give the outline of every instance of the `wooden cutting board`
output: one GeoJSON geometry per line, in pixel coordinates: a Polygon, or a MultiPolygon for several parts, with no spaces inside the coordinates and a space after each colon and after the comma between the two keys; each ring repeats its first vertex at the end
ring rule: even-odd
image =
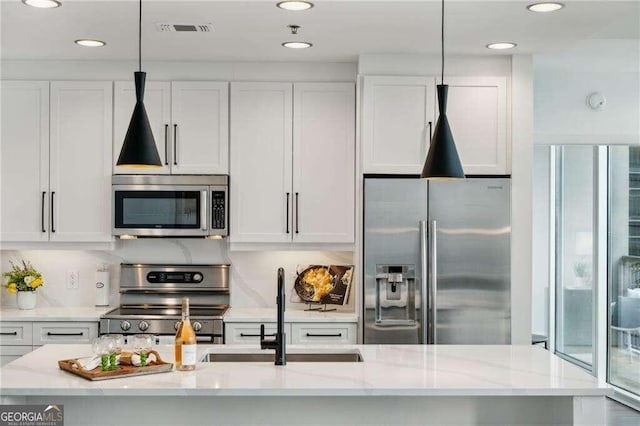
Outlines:
{"type": "Polygon", "coordinates": [[[92,370],[85,370],[77,363],[77,359],[58,360],[59,368],[84,378],[88,380],[95,381],[120,378],[162,373],[172,371],[173,367],[173,363],[168,363],[163,361],[157,351],[150,351],[149,355],[154,354],[157,360],[148,362],[146,366],[142,367],[138,367],[131,365],[118,365],[116,370],[102,371],[101,367],[97,367],[92,370]]]}

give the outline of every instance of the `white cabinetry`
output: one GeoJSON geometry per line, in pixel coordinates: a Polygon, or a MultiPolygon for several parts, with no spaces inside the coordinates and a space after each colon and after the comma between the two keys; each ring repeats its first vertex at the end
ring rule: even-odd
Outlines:
{"type": "Polygon", "coordinates": [[[447,114],[454,136],[456,144],[465,174],[508,174],[507,161],[507,108],[506,77],[454,77],[446,79],[449,88],[447,114]]]}
{"type": "Polygon", "coordinates": [[[430,141],[430,135],[433,129],[435,114],[435,79],[431,77],[398,77],[375,76],[364,78],[362,127],[363,161],[363,173],[383,173],[414,174],[421,173],[430,141]]]}
{"type": "Polygon", "coordinates": [[[110,198],[112,122],[112,82],[10,82],[4,81],[2,93],[2,233],[0,237],[3,242],[39,242],[43,241],[94,242],[111,241],[110,209],[104,206],[110,198]]]}
{"type": "MultiPolygon", "coordinates": [[[[277,330],[277,323],[244,323],[225,323],[225,344],[260,344],[260,328],[261,324],[265,324],[265,338],[274,338],[277,330]]],[[[291,324],[285,324],[284,330],[286,337],[286,342],[291,343],[291,324]]]]}
{"type": "Polygon", "coordinates": [[[231,242],[268,243],[299,242],[304,243],[350,243],[354,242],[355,192],[354,160],[355,152],[355,105],[354,84],[348,83],[232,83],[231,88],[231,232],[231,242]]]}
{"type": "Polygon", "coordinates": [[[162,174],[228,174],[229,169],[228,160],[228,82],[208,82],[147,82],[144,100],[157,148],[163,165],[162,169],[134,169],[115,167],[135,104],[135,87],[133,82],[115,82],[114,146],[113,159],[114,173],[119,174],[139,173],[162,174]]]}
{"type": "Polygon", "coordinates": [[[0,171],[1,175],[0,206],[0,240],[4,242],[48,241],[48,213],[45,218],[45,209],[48,209],[49,171],[49,82],[39,81],[2,81],[1,134],[2,146],[0,171]]]}
{"type": "Polygon", "coordinates": [[[89,343],[98,336],[98,322],[77,322],[73,321],[55,322],[9,322],[0,322],[0,367],[30,352],[39,346],[51,343],[70,344],[89,343]]]}
{"type": "Polygon", "coordinates": [[[357,324],[353,323],[292,323],[291,340],[293,344],[313,344],[315,343],[357,344],[357,324]]]}
{"type": "MultiPolygon", "coordinates": [[[[436,80],[431,77],[381,76],[364,77],[362,127],[363,173],[417,174],[421,173],[433,129],[437,119],[435,88],[436,80]]],[[[444,80],[449,86],[447,113],[465,174],[492,175],[509,174],[507,162],[508,136],[507,86],[505,77],[451,77],[444,80]]]]}

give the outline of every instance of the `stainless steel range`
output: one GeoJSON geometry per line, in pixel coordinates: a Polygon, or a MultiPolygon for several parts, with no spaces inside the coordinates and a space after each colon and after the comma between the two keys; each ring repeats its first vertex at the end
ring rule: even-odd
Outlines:
{"type": "Polygon", "coordinates": [[[190,299],[190,317],[199,342],[216,343],[224,343],[224,331],[223,316],[229,306],[229,265],[165,265],[143,264],[122,264],[120,279],[121,306],[108,312],[100,318],[99,334],[114,333],[129,335],[140,333],[151,333],[169,340],[169,336],[174,336],[181,317],[181,298],[187,295],[190,299]]]}

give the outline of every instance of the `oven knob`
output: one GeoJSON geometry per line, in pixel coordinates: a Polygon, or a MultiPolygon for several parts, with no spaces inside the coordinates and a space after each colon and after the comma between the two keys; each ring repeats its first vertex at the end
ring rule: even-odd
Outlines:
{"type": "Polygon", "coordinates": [[[130,329],[131,327],[131,326],[130,322],[125,320],[121,322],[120,326],[123,331],[126,331],[130,329]]]}
{"type": "Polygon", "coordinates": [[[202,329],[202,324],[200,322],[196,321],[193,324],[193,328],[196,333],[202,329]]]}
{"type": "Polygon", "coordinates": [[[149,327],[149,323],[143,320],[138,324],[138,328],[142,331],[146,331],[149,327]]]}
{"type": "Polygon", "coordinates": [[[180,321],[176,321],[174,324],[174,329],[177,330],[178,330],[179,327],[181,322],[180,321]]]}
{"type": "Polygon", "coordinates": [[[200,282],[202,279],[203,278],[201,274],[197,273],[196,272],[193,276],[193,281],[196,282],[200,282]]]}

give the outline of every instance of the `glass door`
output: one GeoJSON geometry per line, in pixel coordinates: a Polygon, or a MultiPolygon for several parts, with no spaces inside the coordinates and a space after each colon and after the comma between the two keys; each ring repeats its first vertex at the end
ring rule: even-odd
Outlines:
{"type": "Polygon", "coordinates": [[[556,146],[556,215],[555,219],[556,237],[555,306],[556,310],[555,323],[555,352],[559,355],[595,374],[596,298],[596,262],[594,246],[594,235],[596,235],[596,181],[597,147],[587,146],[556,146]]]}

